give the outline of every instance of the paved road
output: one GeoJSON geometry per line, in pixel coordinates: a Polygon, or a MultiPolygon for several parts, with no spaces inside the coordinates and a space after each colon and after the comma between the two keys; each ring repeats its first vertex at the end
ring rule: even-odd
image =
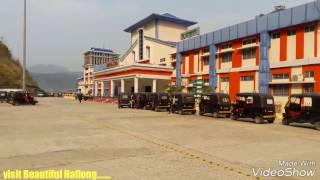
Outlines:
{"type": "MultiPolygon", "coordinates": [[[[141,110],[119,109],[115,106],[92,103],[80,104],[72,100],[43,98],[38,106],[25,106],[15,107],[0,103],[0,170],[13,169],[34,169],[38,170],[57,169],[70,169],[93,170],[98,171],[99,175],[111,176],[115,179],[141,180],[160,179],[172,180],[183,179],[205,180],[210,179],[256,179],[252,173],[252,168],[262,168],[283,169],[279,167],[278,160],[296,161],[301,160],[313,160],[320,163],[320,132],[307,127],[284,126],[278,123],[259,125],[250,122],[234,121],[227,119],[214,119],[210,117],[172,115],[164,112],[154,112],[141,110]]],[[[320,179],[320,172],[316,172],[316,176],[307,179],[320,179]]],[[[316,165],[309,167],[296,167],[300,169],[315,169],[316,165]]],[[[281,178],[282,179],[305,179],[296,177],[281,178]]],[[[263,179],[276,179],[274,178],[259,178],[263,179]]]]}

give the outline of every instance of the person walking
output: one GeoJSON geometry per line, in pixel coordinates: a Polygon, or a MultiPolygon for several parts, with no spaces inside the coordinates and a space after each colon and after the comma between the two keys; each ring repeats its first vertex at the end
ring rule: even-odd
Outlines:
{"type": "Polygon", "coordinates": [[[81,102],[83,98],[83,97],[82,93],[79,93],[78,96],[79,103],[81,103],[81,102]]]}

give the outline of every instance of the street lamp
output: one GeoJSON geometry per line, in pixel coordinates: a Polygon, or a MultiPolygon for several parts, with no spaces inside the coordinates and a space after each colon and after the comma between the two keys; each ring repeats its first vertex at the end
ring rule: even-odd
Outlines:
{"type": "Polygon", "coordinates": [[[24,0],[24,25],[23,29],[24,27],[23,34],[23,64],[22,71],[23,69],[22,76],[22,89],[25,90],[26,90],[26,25],[27,21],[26,23],[27,17],[26,19],[27,14],[26,11],[27,9],[26,0],[24,0]]]}

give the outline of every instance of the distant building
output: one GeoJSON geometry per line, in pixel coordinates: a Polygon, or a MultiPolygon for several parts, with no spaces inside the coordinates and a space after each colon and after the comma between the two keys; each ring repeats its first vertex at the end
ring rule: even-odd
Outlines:
{"type": "Polygon", "coordinates": [[[84,81],[84,77],[82,76],[78,78],[77,81],[78,88],[77,91],[79,93],[84,93],[85,91],[84,81]]]}
{"type": "Polygon", "coordinates": [[[116,66],[118,65],[119,57],[120,55],[116,53],[112,50],[111,49],[97,48],[92,47],[90,50],[84,53],[84,72],[83,79],[84,85],[83,92],[81,93],[88,95],[93,95],[93,77],[94,67],[98,65],[100,66],[111,67],[116,66]]]}
{"type": "Polygon", "coordinates": [[[128,27],[124,31],[131,34],[131,40],[130,47],[123,56],[119,59],[119,65],[115,67],[94,71],[95,91],[94,95],[99,96],[116,96],[121,92],[129,93],[146,92],[163,92],[170,81],[173,69],[171,63],[171,56],[176,50],[176,43],[181,40],[181,34],[187,31],[188,27],[197,23],[195,22],[179,18],[170,14],[167,13],[163,14],[152,14],[128,27]]]}

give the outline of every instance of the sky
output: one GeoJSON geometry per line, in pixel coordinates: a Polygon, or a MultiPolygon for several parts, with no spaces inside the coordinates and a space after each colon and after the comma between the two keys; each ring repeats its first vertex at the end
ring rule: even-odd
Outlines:
{"type": "MultiPolygon", "coordinates": [[[[205,0],[100,0],[27,0],[27,66],[42,64],[47,64],[62,65],[72,71],[81,71],[83,62],[83,53],[91,47],[103,47],[112,49],[119,53],[123,53],[130,47],[130,34],[123,31],[126,28],[144,18],[152,13],[170,13],[180,18],[197,21],[196,27],[200,27],[202,33],[208,32],[254,18],[258,14],[271,12],[274,6],[279,5],[284,5],[290,7],[313,1],[311,0],[205,0]]],[[[9,46],[15,58],[22,60],[23,5],[23,0],[0,0],[0,38],[9,46]]]]}

